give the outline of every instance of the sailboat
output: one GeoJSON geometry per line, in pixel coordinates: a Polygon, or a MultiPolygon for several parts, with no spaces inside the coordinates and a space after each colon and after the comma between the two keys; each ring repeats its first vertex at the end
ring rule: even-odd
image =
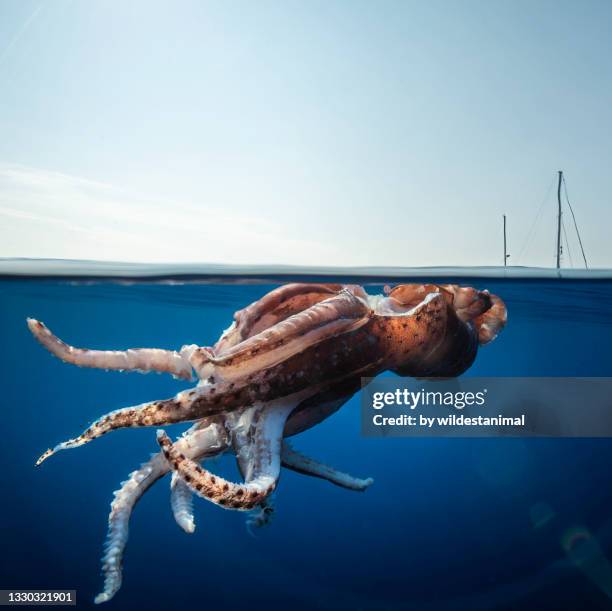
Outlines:
{"type": "Polygon", "coordinates": [[[562,170],[558,170],[558,183],[557,194],[558,206],[557,229],[557,240],[556,263],[556,268],[560,269],[562,249],[561,235],[562,223],[562,215],[563,213],[561,199],[561,190],[563,185],[565,191],[565,195],[568,206],[571,213],[574,225],[578,239],[582,255],[584,261],[585,269],[589,269],[587,260],[573,210],[567,194],[567,190],[564,176],[562,170]]]}
{"type": "MultiPolygon", "coordinates": [[[[561,258],[563,253],[562,230],[567,244],[568,242],[567,237],[563,223],[562,188],[564,193],[566,202],[571,214],[574,226],[580,247],[585,269],[589,269],[588,263],[573,209],[567,194],[567,189],[563,171],[559,169],[558,173],[557,194],[558,209],[557,218],[556,260],[556,268],[561,269],[561,258]]],[[[507,253],[507,244],[506,215],[503,213],[503,229],[504,267],[506,267],[510,254],[507,253]]]]}

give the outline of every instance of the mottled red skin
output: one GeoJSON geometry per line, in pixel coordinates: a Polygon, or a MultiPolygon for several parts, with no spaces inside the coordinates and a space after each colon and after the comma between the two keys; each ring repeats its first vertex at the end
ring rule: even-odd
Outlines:
{"type": "MultiPolygon", "coordinates": [[[[359,389],[362,378],[375,376],[388,368],[401,375],[415,377],[451,377],[459,375],[469,368],[475,359],[479,342],[478,326],[473,321],[484,319],[493,302],[489,293],[447,285],[401,285],[388,292],[390,308],[400,314],[421,303],[426,295],[434,292],[439,294],[412,316],[383,316],[370,312],[368,322],[359,329],[337,336],[332,336],[276,365],[249,377],[241,384],[216,381],[214,393],[197,398],[192,405],[193,411],[201,417],[222,411],[231,411],[254,402],[267,402],[311,388],[321,390],[300,404],[298,410],[351,395],[359,389]]],[[[271,299],[265,308],[258,301],[236,315],[238,337],[234,341],[244,340],[267,327],[262,321],[272,324],[328,298],[341,289],[340,285],[293,285],[286,299],[271,299]],[[252,312],[258,306],[260,311],[252,312]]],[[[217,354],[226,347],[223,337],[214,349],[217,354]]],[[[504,303],[494,296],[497,308],[504,303]]]]}

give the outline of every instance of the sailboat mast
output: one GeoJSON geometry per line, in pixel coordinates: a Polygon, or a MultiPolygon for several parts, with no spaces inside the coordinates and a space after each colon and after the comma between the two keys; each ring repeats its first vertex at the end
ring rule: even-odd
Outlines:
{"type": "Polygon", "coordinates": [[[507,248],[506,227],[506,216],[507,215],[503,214],[503,233],[504,255],[504,268],[505,266],[506,268],[508,255],[507,254],[507,248]]]}
{"type": "Polygon", "coordinates": [[[558,188],[557,192],[558,200],[558,216],[557,239],[557,247],[556,266],[558,270],[560,268],[561,248],[561,234],[562,218],[561,195],[561,188],[563,177],[563,172],[558,170],[558,188]]]}

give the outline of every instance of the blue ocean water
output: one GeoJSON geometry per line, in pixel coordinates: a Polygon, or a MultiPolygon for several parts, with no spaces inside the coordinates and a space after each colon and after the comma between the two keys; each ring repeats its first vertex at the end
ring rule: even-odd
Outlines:
{"type": "MultiPolygon", "coordinates": [[[[273,523],[253,537],[246,530],[243,515],[196,500],[196,533],[188,536],[175,525],[170,511],[168,477],[153,486],[134,510],[124,565],[124,583],[107,609],[237,608],[296,609],[611,609],[608,555],[612,559],[612,439],[373,439],[360,436],[359,402],[356,396],[331,418],[292,440],[297,449],[357,476],[376,479],[365,493],[347,491],[322,481],[284,470],[276,496],[277,511],[273,523]],[[592,537],[589,547],[569,558],[563,546],[577,526],[592,537]],[[534,528],[533,516],[545,505],[551,519],[542,528],[534,528]]],[[[120,407],[171,396],[188,385],[167,376],[81,369],[59,362],[33,340],[24,322],[28,315],[43,321],[61,338],[74,345],[96,348],[156,347],[174,349],[191,342],[210,346],[230,323],[233,312],[262,296],[278,284],[242,281],[234,276],[230,282],[113,282],[6,278],[0,281],[0,325],[4,348],[0,353],[3,417],[0,588],[76,588],[79,607],[88,608],[101,588],[100,561],[112,493],[127,475],[157,450],[154,429],[118,430],[85,446],[56,455],[37,469],[33,463],[44,449],[75,434],[100,415],[120,407]]],[[[510,279],[473,277],[457,282],[493,291],[505,300],[509,313],[508,326],[494,343],[482,348],[469,374],[484,376],[612,376],[612,280],[510,279]]],[[[231,456],[216,461],[215,470],[236,476],[231,456]]],[[[369,293],[381,292],[382,284],[367,286],[369,293]]],[[[165,428],[177,434],[185,425],[165,428]]]]}

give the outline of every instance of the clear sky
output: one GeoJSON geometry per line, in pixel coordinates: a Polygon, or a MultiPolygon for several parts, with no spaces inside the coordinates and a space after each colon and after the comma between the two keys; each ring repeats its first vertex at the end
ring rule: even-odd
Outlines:
{"type": "MultiPolygon", "coordinates": [[[[493,265],[502,263],[502,212],[508,215],[510,261],[515,264],[552,266],[555,252],[556,171],[563,168],[589,260],[593,266],[612,266],[612,1],[466,1],[376,2],[313,0],[272,2],[0,0],[0,256],[62,257],[136,261],[388,265],[493,265]]],[[[565,217],[574,266],[580,262],[569,214],[565,217]]]]}

